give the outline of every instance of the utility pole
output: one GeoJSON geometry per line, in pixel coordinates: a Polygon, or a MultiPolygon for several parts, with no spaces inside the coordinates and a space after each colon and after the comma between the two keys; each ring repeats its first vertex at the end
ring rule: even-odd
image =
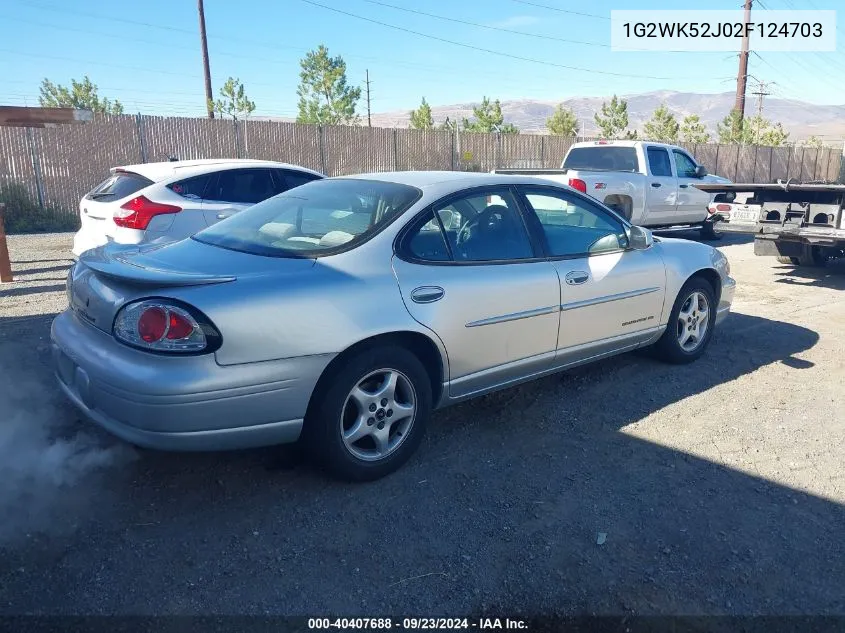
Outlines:
{"type": "Polygon", "coordinates": [[[200,33],[204,73],[206,104],[209,119],[214,119],[214,111],[212,103],[213,96],[212,91],[207,41],[203,0],[198,0],[198,9],[200,33]]]}
{"type": "Polygon", "coordinates": [[[370,95],[370,82],[369,78],[368,69],[364,72],[366,72],[366,91],[367,113],[368,127],[371,127],[371,118],[370,95]]]}
{"type": "MultiPolygon", "coordinates": [[[[749,50],[749,32],[746,28],[743,32],[742,45],[739,60],[739,67],[738,71],[735,104],[734,108],[739,112],[739,120],[742,121],[745,111],[745,102],[747,82],[749,50]]],[[[745,0],[744,9],[744,24],[748,24],[752,20],[750,16],[753,0],[745,0]]]]}
{"type": "Polygon", "coordinates": [[[766,86],[771,82],[764,82],[760,80],[757,80],[757,90],[751,94],[758,95],[757,120],[757,128],[755,131],[755,144],[759,144],[760,121],[762,116],[763,108],[763,97],[771,94],[770,92],[766,92],[766,86]]]}

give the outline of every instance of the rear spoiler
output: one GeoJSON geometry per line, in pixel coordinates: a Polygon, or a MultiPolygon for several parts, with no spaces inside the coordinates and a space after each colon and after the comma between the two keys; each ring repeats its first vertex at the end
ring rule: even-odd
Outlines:
{"type": "Polygon", "coordinates": [[[495,169],[490,172],[494,174],[513,175],[542,175],[557,174],[564,175],[568,173],[569,169],[541,169],[519,168],[515,168],[511,169],[495,169]]]}
{"type": "Polygon", "coordinates": [[[121,246],[112,244],[83,253],[79,260],[82,264],[104,276],[134,285],[173,286],[191,286],[235,282],[236,276],[213,275],[184,271],[162,270],[146,265],[141,261],[133,261],[133,256],[144,255],[139,247],[131,245],[121,246]]]}

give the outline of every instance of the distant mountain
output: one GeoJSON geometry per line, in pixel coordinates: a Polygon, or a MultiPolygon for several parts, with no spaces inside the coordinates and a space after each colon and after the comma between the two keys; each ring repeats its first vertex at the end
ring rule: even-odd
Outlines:
{"type": "MultiPolygon", "coordinates": [[[[715,134],[716,124],[729,113],[734,104],[734,93],[704,94],[660,91],[623,96],[628,101],[629,127],[641,130],[656,108],[663,103],[679,120],[690,114],[698,114],[711,133],[715,134]]],[[[765,98],[763,116],[774,122],[781,122],[790,135],[790,140],[802,140],[812,135],[821,136],[825,141],[833,143],[845,136],[845,105],[817,105],[795,100],[765,98]]],[[[524,133],[544,133],[546,120],[560,102],[573,109],[588,136],[597,134],[593,116],[610,97],[578,97],[557,101],[522,99],[501,102],[505,121],[515,124],[524,133]]],[[[432,106],[433,118],[438,125],[448,117],[452,121],[471,118],[473,103],[432,106]]],[[[409,110],[372,114],[372,125],[380,127],[408,127],[409,110]]],[[[745,112],[750,115],[756,113],[757,99],[750,95],[745,112]]]]}

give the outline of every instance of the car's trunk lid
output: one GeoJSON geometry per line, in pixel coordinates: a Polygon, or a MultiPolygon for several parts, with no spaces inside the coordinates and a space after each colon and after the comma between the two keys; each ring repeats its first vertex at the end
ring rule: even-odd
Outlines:
{"type": "Polygon", "coordinates": [[[191,239],[163,245],[136,246],[112,244],[84,253],[68,277],[70,307],[81,319],[109,333],[118,310],[129,301],[151,296],[180,298],[181,288],[234,282],[239,278],[276,277],[299,273],[313,267],[315,260],[302,258],[292,259],[271,258],[230,251],[201,243],[191,239]]]}

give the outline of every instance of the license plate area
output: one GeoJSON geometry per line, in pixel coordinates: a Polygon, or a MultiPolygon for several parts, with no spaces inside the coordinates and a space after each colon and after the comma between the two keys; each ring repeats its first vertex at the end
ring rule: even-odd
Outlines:
{"type": "Polygon", "coordinates": [[[730,211],[730,222],[740,224],[755,224],[758,220],[760,212],[759,207],[742,207],[736,208],[736,207],[730,211]]]}

